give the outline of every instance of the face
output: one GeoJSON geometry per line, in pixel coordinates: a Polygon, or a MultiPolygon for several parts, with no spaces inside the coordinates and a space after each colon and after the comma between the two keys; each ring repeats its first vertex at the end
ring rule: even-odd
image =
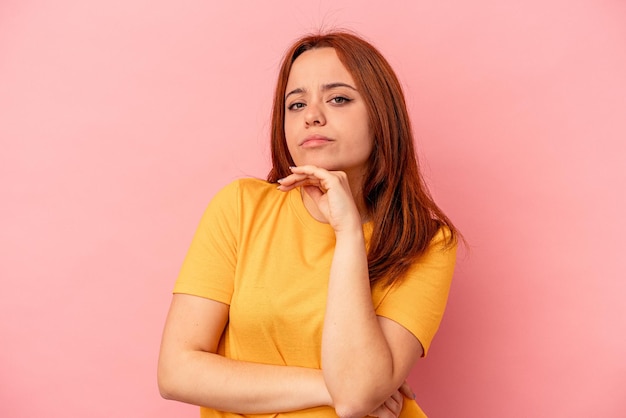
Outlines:
{"type": "Polygon", "coordinates": [[[333,48],[319,48],[304,52],[294,61],[288,79],[286,91],[284,127],[288,149],[296,165],[313,165],[327,169],[344,171],[355,180],[363,175],[373,146],[372,136],[369,128],[367,110],[361,95],[348,71],[342,64],[333,48]]]}

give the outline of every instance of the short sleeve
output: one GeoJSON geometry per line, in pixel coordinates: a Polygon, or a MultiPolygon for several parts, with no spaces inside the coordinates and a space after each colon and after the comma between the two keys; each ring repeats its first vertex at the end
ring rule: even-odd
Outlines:
{"type": "Polygon", "coordinates": [[[174,287],[173,293],[183,293],[212,299],[226,304],[230,304],[233,291],[233,287],[236,264],[237,249],[239,202],[239,183],[235,181],[218,192],[208,206],[202,217],[189,249],[174,287]]]}
{"type": "Polygon", "coordinates": [[[398,282],[385,288],[377,287],[373,288],[373,297],[377,315],[385,317],[398,323],[411,332],[420,342],[426,355],[433,338],[439,327],[446,305],[454,269],[456,257],[456,244],[452,245],[448,244],[449,230],[441,229],[432,240],[427,250],[411,268],[405,277],[398,282]]]}

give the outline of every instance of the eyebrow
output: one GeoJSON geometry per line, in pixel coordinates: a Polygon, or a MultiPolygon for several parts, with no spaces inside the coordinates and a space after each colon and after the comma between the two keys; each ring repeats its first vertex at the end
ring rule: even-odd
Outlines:
{"type": "MultiPolygon", "coordinates": [[[[326,91],[331,90],[335,88],[341,87],[345,87],[356,91],[358,90],[354,87],[348,84],[341,82],[333,82],[335,83],[324,84],[321,89],[322,91],[326,91]]],[[[285,101],[290,95],[294,94],[297,94],[306,92],[306,89],[302,88],[296,88],[285,95],[285,101]]]]}

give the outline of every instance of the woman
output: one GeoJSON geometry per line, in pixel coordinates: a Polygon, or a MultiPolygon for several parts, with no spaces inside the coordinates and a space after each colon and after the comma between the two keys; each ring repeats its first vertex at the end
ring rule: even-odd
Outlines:
{"type": "Polygon", "coordinates": [[[264,414],[300,417],[424,416],[404,382],[416,361],[426,353],[443,314],[453,270],[458,232],[430,197],[418,169],[406,107],[400,85],[390,66],[375,48],[357,36],[343,31],[301,38],[289,50],[282,64],[275,95],[272,122],[272,166],[267,182],[254,179],[237,180],[219,192],[206,210],[177,280],[163,338],[157,375],[162,396],[202,406],[201,417],[228,417],[240,414],[264,414]]]}

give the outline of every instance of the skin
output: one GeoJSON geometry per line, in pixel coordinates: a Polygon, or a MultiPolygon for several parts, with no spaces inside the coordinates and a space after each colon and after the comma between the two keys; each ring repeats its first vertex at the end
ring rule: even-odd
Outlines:
{"type": "Polygon", "coordinates": [[[317,219],[331,225],[335,232],[336,244],[331,268],[322,344],[322,367],[324,378],[338,414],[345,417],[362,416],[388,400],[400,386],[423,351],[420,343],[408,330],[393,321],[376,315],[372,305],[362,221],[367,218],[359,191],[373,145],[372,136],[368,125],[367,110],[351,76],[331,47],[306,51],[294,62],[287,85],[285,131],[288,148],[297,166],[291,168],[292,174],[279,181],[279,190],[287,191],[300,186],[305,192],[303,200],[308,211],[317,219]],[[313,146],[308,146],[307,138],[312,138],[313,146]]]}
{"type": "MultiPolygon", "coordinates": [[[[288,149],[297,166],[311,165],[331,171],[339,170],[346,173],[352,190],[359,191],[367,163],[373,147],[373,140],[369,129],[367,109],[352,77],[340,61],[334,49],[330,48],[321,48],[308,51],[299,56],[292,66],[286,88],[286,107],[284,127],[288,149]]],[[[314,206],[307,209],[315,210],[314,206]]]]}
{"type": "Polygon", "coordinates": [[[394,418],[399,415],[405,396],[412,398],[412,393],[405,380],[412,366],[422,354],[421,344],[409,331],[391,320],[376,316],[372,306],[364,241],[361,224],[366,215],[358,192],[366,164],[372,148],[372,140],[367,123],[367,113],[352,78],[340,62],[333,49],[324,48],[305,52],[295,61],[288,81],[285,128],[289,149],[298,166],[292,169],[293,173],[280,181],[279,190],[286,191],[302,186],[304,204],[313,217],[332,226],[336,235],[336,247],[331,268],[322,344],[322,370],[259,364],[231,360],[216,354],[219,340],[228,320],[228,306],[212,300],[181,294],[174,295],[164,330],[158,368],[158,382],[162,397],[237,413],[267,413],[298,410],[323,405],[333,406],[341,418],[370,416],[394,418]]]}

